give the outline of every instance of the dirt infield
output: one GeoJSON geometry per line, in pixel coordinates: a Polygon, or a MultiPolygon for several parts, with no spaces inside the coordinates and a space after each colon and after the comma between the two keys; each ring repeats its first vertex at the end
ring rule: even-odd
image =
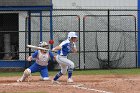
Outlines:
{"type": "MultiPolygon", "coordinates": [[[[67,76],[64,76],[60,78],[61,85],[55,85],[51,84],[51,81],[42,81],[38,80],[41,78],[38,76],[32,76],[30,82],[23,82],[17,83],[16,80],[20,77],[0,77],[0,93],[28,93],[32,92],[47,93],[139,93],[140,91],[140,75],[75,75],[77,76],[73,76],[73,78],[75,82],[72,84],[67,84],[66,82],[67,76]]],[[[50,78],[52,78],[51,76],[50,78]]]]}

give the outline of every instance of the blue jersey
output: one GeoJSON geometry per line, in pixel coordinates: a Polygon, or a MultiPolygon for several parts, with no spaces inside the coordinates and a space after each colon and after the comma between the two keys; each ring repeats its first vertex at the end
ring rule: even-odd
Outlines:
{"type": "Polygon", "coordinates": [[[44,54],[41,53],[40,50],[35,51],[32,55],[32,58],[35,58],[37,64],[41,65],[42,66],[47,66],[48,64],[49,59],[51,58],[52,61],[54,57],[54,55],[52,54],[53,53],[49,51],[44,54]]]}
{"type": "Polygon", "coordinates": [[[70,43],[70,41],[68,39],[64,41],[59,45],[61,48],[61,50],[57,50],[59,51],[57,53],[62,56],[66,56],[71,52],[72,48],[77,47],[72,43],[70,43]]]}

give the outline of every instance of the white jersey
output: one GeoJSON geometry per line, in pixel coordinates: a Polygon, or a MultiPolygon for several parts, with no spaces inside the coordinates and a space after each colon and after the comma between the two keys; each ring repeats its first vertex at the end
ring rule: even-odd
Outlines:
{"type": "Polygon", "coordinates": [[[51,56],[52,60],[53,58],[54,57],[52,53],[50,52],[49,51],[44,54],[43,55],[39,49],[38,51],[34,51],[36,52],[31,56],[34,58],[35,58],[37,64],[41,65],[42,66],[47,66],[48,64],[48,62],[51,56]]]}

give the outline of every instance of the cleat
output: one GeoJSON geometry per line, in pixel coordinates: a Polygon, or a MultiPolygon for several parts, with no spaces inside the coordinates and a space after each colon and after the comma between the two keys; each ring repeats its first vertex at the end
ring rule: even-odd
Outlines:
{"type": "Polygon", "coordinates": [[[43,77],[45,78],[41,78],[41,80],[45,81],[49,81],[51,79],[48,77],[43,77]]]}
{"type": "Polygon", "coordinates": [[[67,81],[67,83],[73,83],[73,81],[70,77],[67,81]]]}
{"type": "Polygon", "coordinates": [[[21,77],[21,78],[16,81],[18,82],[23,82],[27,80],[29,83],[30,77],[26,76],[27,77],[21,77]]]}
{"type": "Polygon", "coordinates": [[[18,79],[17,82],[22,82],[22,80],[18,79]]]}
{"type": "Polygon", "coordinates": [[[27,80],[29,83],[31,80],[31,76],[27,76],[24,81],[27,80]]]}
{"type": "Polygon", "coordinates": [[[60,82],[56,80],[57,81],[53,80],[52,79],[52,84],[62,84],[60,82]]]}

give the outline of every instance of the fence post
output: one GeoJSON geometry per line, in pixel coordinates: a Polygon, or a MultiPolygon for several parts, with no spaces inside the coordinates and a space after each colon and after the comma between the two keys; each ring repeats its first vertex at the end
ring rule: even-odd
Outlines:
{"type": "Polygon", "coordinates": [[[137,63],[138,66],[136,67],[140,67],[140,50],[139,52],[140,48],[140,0],[138,0],[138,65],[137,63]]]}
{"type": "MultiPolygon", "coordinates": [[[[51,7],[50,12],[50,40],[53,40],[53,18],[52,15],[53,17],[52,13],[53,9],[51,7]]],[[[51,44],[51,50],[53,48],[53,44],[51,44]]]]}
{"type": "Polygon", "coordinates": [[[110,10],[108,8],[108,68],[110,68],[110,42],[109,44],[110,38],[110,10]]]}

